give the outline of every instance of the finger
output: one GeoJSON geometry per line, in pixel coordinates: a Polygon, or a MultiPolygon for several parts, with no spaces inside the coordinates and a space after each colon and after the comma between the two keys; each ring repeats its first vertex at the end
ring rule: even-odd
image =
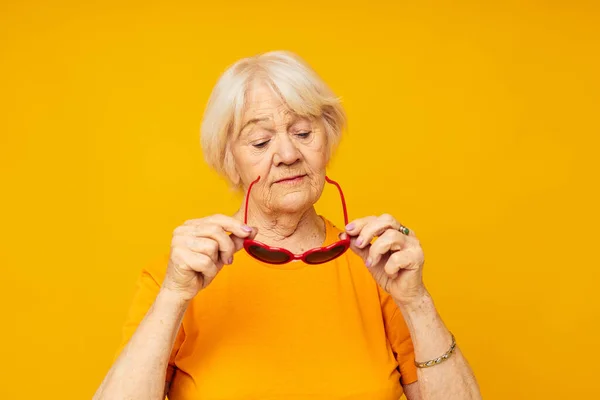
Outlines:
{"type": "Polygon", "coordinates": [[[210,257],[204,254],[191,252],[187,252],[182,255],[185,264],[189,268],[196,272],[201,274],[208,278],[214,278],[220,270],[210,257]]]}
{"type": "Polygon", "coordinates": [[[248,237],[244,238],[241,238],[233,234],[230,235],[230,239],[233,241],[234,247],[234,253],[240,250],[244,247],[244,241],[247,240],[251,240],[255,238],[258,232],[257,228],[253,228],[253,230],[248,237]]]}
{"type": "Polygon", "coordinates": [[[351,236],[357,236],[366,225],[371,222],[375,220],[376,220],[377,217],[373,216],[369,216],[357,219],[356,219],[349,223],[345,228],[345,232],[349,234],[351,236]]]}
{"type": "Polygon", "coordinates": [[[221,259],[224,264],[233,256],[234,250],[234,245],[230,237],[220,226],[213,224],[209,225],[203,225],[201,229],[203,235],[202,236],[206,238],[209,238],[217,242],[220,256],[221,259]]]}
{"type": "Polygon", "coordinates": [[[202,228],[205,224],[190,225],[192,224],[186,225],[185,224],[179,226],[174,230],[173,234],[174,236],[181,235],[192,235],[201,237],[203,234],[202,228]]]}
{"type": "Polygon", "coordinates": [[[363,262],[366,262],[367,257],[369,248],[362,249],[357,246],[356,245],[356,241],[358,237],[356,236],[353,237],[348,235],[348,234],[344,232],[339,235],[340,240],[344,240],[348,237],[350,237],[350,247],[352,251],[362,258],[363,262]]]}
{"type": "Polygon", "coordinates": [[[381,259],[381,257],[391,251],[398,251],[402,249],[406,246],[406,236],[399,231],[392,229],[387,229],[384,233],[376,239],[369,248],[368,257],[366,261],[367,266],[376,265],[381,259]]]}
{"type": "MultiPolygon", "coordinates": [[[[234,247],[234,253],[236,253],[242,249],[243,247],[244,249],[244,244],[245,240],[250,240],[254,239],[258,231],[255,227],[248,237],[244,238],[237,237],[236,235],[232,234],[230,235],[230,239],[232,240],[234,247]]],[[[233,254],[228,260],[227,264],[229,264],[233,263],[233,254]]]]}
{"type": "Polygon", "coordinates": [[[410,265],[411,261],[409,252],[405,251],[399,251],[392,253],[385,265],[384,270],[388,276],[394,276],[401,270],[408,267],[410,265]]]}
{"type": "Polygon", "coordinates": [[[364,250],[357,247],[355,243],[357,238],[356,236],[353,237],[349,235],[349,234],[345,232],[341,232],[338,236],[339,239],[342,240],[350,239],[350,248],[356,253],[363,258],[363,261],[365,261],[368,254],[368,250],[366,249],[364,250]]]}
{"type": "Polygon", "coordinates": [[[256,228],[252,228],[252,232],[246,237],[240,237],[236,235],[232,234],[229,236],[233,242],[233,243],[235,247],[235,253],[243,248],[244,248],[244,240],[251,240],[255,238],[258,233],[258,229],[256,228]]]}
{"type": "Polygon", "coordinates": [[[188,239],[195,237],[198,238],[205,238],[214,241],[218,246],[218,253],[222,263],[227,264],[232,257],[235,250],[235,247],[229,235],[225,232],[221,226],[214,224],[210,224],[205,221],[202,225],[192,226],[191,225],[186,228],[181,228],[177,233],[186,232],[188,233],[175,236],[174,241],[180,242],[182,239],[186,246],[188,245],[188,239]]]}
{"type": "Polygon", "coordinates": [[[254,230],[249,226],[238,220],[232,217],[219,214],[217,214],[207,217],[207,220],[220,226],[227,232],[234,234],[239,237],[248,237],[250,233],[254,230]]]}
{"type": "Polygon", "coordinates": [[[384,214],[371,221],[363,227],[359,234],[357,241],[357,246],[363,248],[372,241],[373,238],[382,234],[388,229],[394,229],[398,230],[400,228],[400,224],[389,214],[384,214]]]}
{"type": "MultiPolygon", "coordinates": [[[[186,236],[190,235],[193,236],[202,237],[206,236],[207,222],[205,220],[202,224],[194,225],[182,225],[177,227],[173,232],[173,236],[182,236],[180,235],[186,236]]],[[[253,229],[247,236],[248,237],[258,230],[255,228],[250,228],[253,229]]],[[[221,230],[227,234],[228,233],[225,229],[221,228],[221,230]]]]}
{"type": "Polygon", "coordinates": [[[190,251],[197,253],[204,254],[210,257],[215,264],[219,264],[219,244],[214,240],[207,238],[203,237],[199,237],[199,238],[187,235],[189,236],[178,236],[174,241],[174,245],[181,246],[190,251]]]}
{"type": "Polygon", "coordinates": [[[221,227],[224,231],[232,233],[240,237],[246,237],[252,232],[252,228],[248,226],[240,221],[232,217],[218,214],[201,219],[196,219],[190,220],[185,222],[184,225],[193,226],[202,226],[206,224],[215,224],[221,227]]]}
{"type": "Polygon", "coordinates": [[[233,254],[242,249],[244,240],[254,238],[258,232],[258,228],[253,228],[247,237],[241,238],[233,234],[228,234],[221,228],[216,225],[208,226],[204,220],[203,225],[196,226],[192,225],[183,225],[175,229],[173,242],[181,244],[185,246],[189,237],[206,238],[213,241],[218,244],[220,258],[219,262],[230,265],[233,261],[233,254]]]}

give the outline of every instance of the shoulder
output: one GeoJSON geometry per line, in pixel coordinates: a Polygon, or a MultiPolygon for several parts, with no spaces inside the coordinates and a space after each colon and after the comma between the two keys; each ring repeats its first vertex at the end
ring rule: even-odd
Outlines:
{"type": "Polygon", "coordinates": [[[320,216],[324,222],[326,235],[325,242],[326,245],[331,244],[339,240],[339,236],[344,230],[338,227],[331,221],[324,216],[320,216]]]}

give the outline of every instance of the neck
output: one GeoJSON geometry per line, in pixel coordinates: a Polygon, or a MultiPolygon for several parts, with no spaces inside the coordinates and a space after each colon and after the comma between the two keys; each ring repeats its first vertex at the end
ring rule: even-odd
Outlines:
{"type": "MultiPolygon", "coordinates": [[[[325,238],[325,225],[323,221],[316,212],[315,208],[312,205],[309,209],[301,212],[278,214],[269,213],[259,209],[254,209],[250,208],[248,214],[248,225],[258,228],[258,232],[255,240],[259,241],[271,246],[285,248],[294,253],[301,253],[309,249],[321,246],[325,238]]],[[[235,215],[236,218],[243,220],[244,211],[242,206],[235,215]]]]}

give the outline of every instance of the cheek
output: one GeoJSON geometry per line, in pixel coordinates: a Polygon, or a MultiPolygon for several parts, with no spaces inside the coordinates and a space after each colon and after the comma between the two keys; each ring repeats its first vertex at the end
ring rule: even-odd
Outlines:
{"type": "Polygon", "coordinates": [[[266,166],[260,162],[255,162],[251,164],[244,166],[244,173],[248,182],[251,182],[255,180],[260,176],[262,182],[268,177],[269,173],[268,165],[266,166]]]}
{"type": "Polygon", "coordinates": [[[327,162],[327,158],[326,146],[322,145],[317,147],[309,149],[305,154],[305,160],[309,167],[313,172],[318,172],[325,169],[327,162]]]}
{"type": "Polygon", "coordinates": [[[307,144],[306,149],[305,158],[306,162],[310,165],[311,169],[316,170],[324,169],[326,165],[328,160],[327,147],[327,141],[325,135],[321,129],[315,138],[311,142],[307,144]]]}
{"type": "Polygon", "coordinates": [[[264,177],[268,174],[269,162],[268,156],[261,154],[261,155],[239,152],[235,158],[236,168],[244,183],[248,183],[254,180],[259,176],[264,177]]]}

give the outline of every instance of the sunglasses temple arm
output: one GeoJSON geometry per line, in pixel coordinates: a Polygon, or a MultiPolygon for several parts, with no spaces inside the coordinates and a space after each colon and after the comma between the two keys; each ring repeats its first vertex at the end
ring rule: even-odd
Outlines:
{"type": "Polygon", "coordinates": [[[348,220],[347,209],[344,195],[340,185],[335,181],[326,176],[325,178],[327,182],[336,186],[340,194],[343,209],[344,217],[344,222],[346,226],[348,224],[348,220]]]}
{"type": "Polygon", "coordinates": [[[248,188],[248,190],[246,194],[245,204],[244,219],[244,224],[247,224],[248,208],[248,204],[249,200],[250,192],[254,184],[258,182],[260,180],[260,176],[258,176],[257,179],[252,182],[251,183],[248,188]]]}

